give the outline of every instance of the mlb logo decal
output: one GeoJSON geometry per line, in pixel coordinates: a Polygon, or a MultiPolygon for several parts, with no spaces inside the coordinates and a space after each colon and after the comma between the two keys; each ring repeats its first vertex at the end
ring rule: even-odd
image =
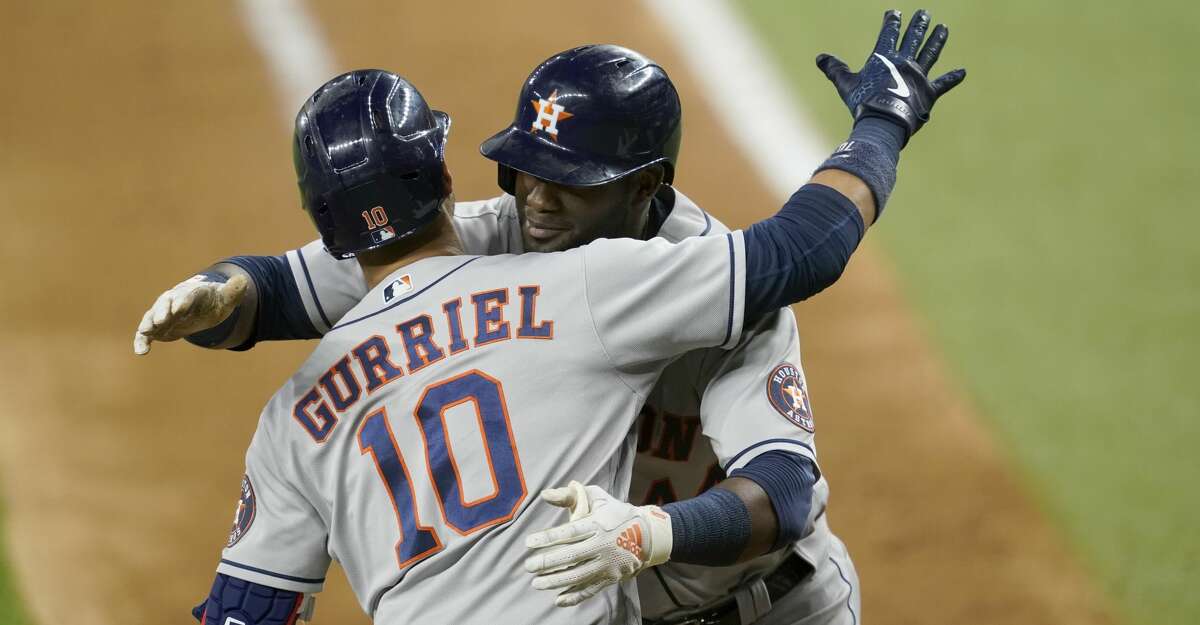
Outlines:
{"type": "Polygon", "coordinates": [[[235,511],[232,529],[226,547],[232,547],[247,533],[255,517],[256,505],[256,499],[253,487],[248,475],[244,475],[241,482],[241,493],[235,511]]]}
{"type": "Polygon", "coordinates": [[[529,131],[533,134],[543,130],[551,139],[557,142],[558,138],[557,123],[570,118],[574,115],[566,111],[564,106],[557,103],[558,96],[557,89],[550,94],[549,99],[531,100],[536,116],[529,131]]]}
{"type": "Polygon", "coordinates": [[[794,424],[809,432],[815,432],[810,402],[802,373],[798,368],[788,363],[784,363],[775,368],[770,375],[767,382],[767,393],[769,402],[777,411],[794,424]]]}
{"type": "Polygon", "coordinates": [[[375,230],[370,233],[372,240],[372,242],[378,244],[387,241],[396,237],[396,234],[394,228],[390,226],[384,226],[376,230],[375,230]]]}
{"type": "Polygon", "coordinates": [[[398,296],[408,292],[412,290],[412,280],[409,274],[405,274],[390,283],[384,288],[383,297],[385,303],[389,302],[398,296]]]}

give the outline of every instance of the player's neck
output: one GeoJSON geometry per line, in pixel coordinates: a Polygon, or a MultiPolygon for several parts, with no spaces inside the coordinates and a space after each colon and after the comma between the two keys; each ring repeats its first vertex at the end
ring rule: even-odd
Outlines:
{"type": "Polygon", "coordinates": [[[388,276],[401,268],[427,258],[442,256],[463,255],[462,246],[453,227],[448,219],[442,218],[409,240],[404,240],[382,248],[359,254],[357,258],[369,289],[374,288],[388,276]]]}

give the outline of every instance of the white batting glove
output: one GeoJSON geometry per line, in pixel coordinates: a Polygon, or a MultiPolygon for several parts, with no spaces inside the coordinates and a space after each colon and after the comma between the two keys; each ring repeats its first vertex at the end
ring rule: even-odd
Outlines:
{"type": "Polygon", "coordinates": [[[214,327],[229,317],[241,302],[249,282],[244,275],[234,275],[226,283],[213,282],[200,274],[178,284],[160,295],[150,309],[146,311],[135,333],[133,344],[134,353],[141,356],[149,352],[151,341],[173,341],[191,334],[214,327]]]}
{"type": "Polygon", "coordinates": [[[564,607],[576,605],[608,586],[628,579],[648,568],[668,561],[672,547],[671,518],[658,506],[637,506],[615,499],[600,487],[572,481],[568,486],[542,491],[541,498],[550,504],[568,509],[571,515],[568,523],[526,536],[526,547],[534,551],[524,562],[526,570],[535,575],[531,585],[538,590],[562,589],[555,600],[557,606],[564,607]]]}

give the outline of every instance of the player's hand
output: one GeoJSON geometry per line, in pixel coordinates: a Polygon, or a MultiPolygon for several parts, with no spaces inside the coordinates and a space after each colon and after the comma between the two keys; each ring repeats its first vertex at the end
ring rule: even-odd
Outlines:
{"type": "Polygon", "coordinates": [[[664,563],[669,559],[672,546],[671,518],[657,506],[636,506],[615,499],[600,487],[572,482],[566,487],[546,490],[541,493],[542,500],[570,511],[570,522],[526,536],[526,547],[534,551],[524,562],[527,571],[534,574],[533,587],[540,590],[560,590],[555,602],[560,607],[573,606],[594,595],[606,586],[628,579],[649,567],[664,563]]]}
{"type": "Polygon", "coordinates": [[[851,72],[843,61],[829,54],[819,54],[815,62],[833,84],[856,120],[870,116],[894,120],[906,129],[906,140],[916,133],[929,118],[932,107],[937,99],[964,80],[966,69],[956,69],[930,81],[929,74],[948,38],[948,30],[942,23],[936,26],[922,48],[922,43],[930,22],[929,15],[923,10],[917,10],[897,48],[901,24],[900,11],[890,10],[885,13],[883,26],[875,48],[859,72],[851,72]]]}
{"type": "Polygon", "coordinates": [[[135,333],[133,344],[134,353],[140,355],[148,353],[152,341],[173,341],[197,332],[214,327],[229,317],[241,302],[245,294],[248,282],[244,275],[235,275],[224,283],[213,281],[200,274],[178,284],[160,295],[150,309],[146,311],[135,333]]]}

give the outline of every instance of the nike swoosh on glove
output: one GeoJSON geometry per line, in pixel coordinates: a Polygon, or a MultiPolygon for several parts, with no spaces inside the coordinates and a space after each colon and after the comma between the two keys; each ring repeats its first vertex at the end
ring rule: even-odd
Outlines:
{"type": "Polygon", "coordinates": [[[963,81],[967,72],[961,67],[930,81],[929,74],[937,61],[948,38],[949,30],[939,23],[926,41],[925,36],[931,20],[924,10],[916,11],[900,42],[901,13],[892,9],[885,13],[884,20],[875,48],[858,73],[851,72],[845,62],[830,54],[820,54],[816,60],[817,66],[834,85],[856,121],[864,117],[880,117],[899,122],[906,132],[906,141],[928,121],[933,106],[937,99],[963,81]]]}

